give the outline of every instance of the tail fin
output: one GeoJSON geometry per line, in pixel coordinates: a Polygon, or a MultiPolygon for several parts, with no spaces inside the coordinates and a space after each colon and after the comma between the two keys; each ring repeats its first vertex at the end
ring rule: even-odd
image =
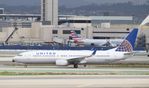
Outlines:
{"type": "Polygon", "coordinates": [[[71,31],[71,34],[70,32],[72,39],[79,38],[80,38],[75,31],[71,31]]]}
{"type": "Polygon", "coordinates": [[[116,51],[123,52],[132,52],[135,46],[135,42],[137,37],[138,29],[136,28],[134,28],[125,39],[116,49],[116,51]]]}

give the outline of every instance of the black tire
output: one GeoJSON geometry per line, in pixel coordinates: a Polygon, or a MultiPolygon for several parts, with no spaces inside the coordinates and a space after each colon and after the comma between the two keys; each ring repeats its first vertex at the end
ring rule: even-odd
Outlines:
{"type": "Polygon", "coordinates": [[[74,64],[74,68],[78,68],[78,64],[74,64]]]}

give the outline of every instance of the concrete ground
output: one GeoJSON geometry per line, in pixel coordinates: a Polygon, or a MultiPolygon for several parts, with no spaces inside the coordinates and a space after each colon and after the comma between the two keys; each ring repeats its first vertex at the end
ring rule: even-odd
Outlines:
{"type": "Polygon", "coordinates": [[[77,75],[78,76],[72,75],[54,75],[52,76],[26,76],[4,77],[0,77],[0,88],[149,88],[149,76],[140,76],[136,75],[132,76],[126,75],[127,76],[119,75],[112,76],[108,75],[98,76],[94,75],[90,76],[90,75],[83,76],[77,75]]]}

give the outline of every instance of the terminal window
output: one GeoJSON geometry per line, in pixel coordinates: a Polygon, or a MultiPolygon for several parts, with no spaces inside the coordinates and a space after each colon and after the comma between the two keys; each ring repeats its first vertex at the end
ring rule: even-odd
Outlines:
{"type": "Polygon", "coordinates": [[[0,14],[3,14],[5,12],[2,10],[0,10],[0,14]]]}
{"type": "Polygon", "coordinates": [[[58,30],[53,30],[52,33],[54,34],[58,34],[58,30]]]}
{"type": "MultiPolygon", "coordinates": [[[[71,32],[71,30],[63,30],[63,34],[70,34],[71,32]]],[[[79,30],[74,30],[77,34],[81,34],[81,31],[79,30]]]]}

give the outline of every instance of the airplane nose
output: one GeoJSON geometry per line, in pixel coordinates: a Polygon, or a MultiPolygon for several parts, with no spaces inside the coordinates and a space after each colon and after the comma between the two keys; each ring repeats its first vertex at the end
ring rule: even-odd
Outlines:
{"type": "Polygon", "coordinates": [[[12,58],[12,62],[17,62],[18,56],[16,56],[12,58]]]}

